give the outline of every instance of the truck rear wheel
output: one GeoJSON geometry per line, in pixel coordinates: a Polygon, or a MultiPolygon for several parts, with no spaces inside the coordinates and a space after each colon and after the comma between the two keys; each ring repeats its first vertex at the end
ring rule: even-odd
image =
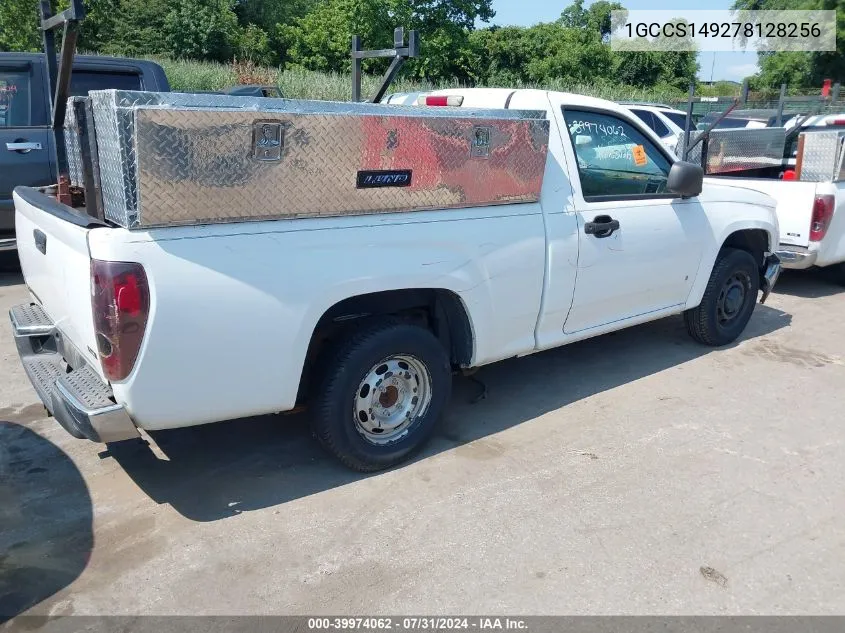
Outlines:
{"type": "Polygon", "coordinates": [[[358,331],[349,338],[339,342],[325,357],[321,374],[311,394],[312,428],[319,442],[348,467],[365,473],[390,467],[406,459],[423,445],[430,436],[451,395],[451,371],[449,358],[444,348],[430,331],[397,321],[387,321],[374,324],[358,331]]]}
{"type": "Polygon", "coordinates": [[[757,299],[759,287],[759,272],[754,257],[747,251],[725,247],[718,256],[700,304],[684,313],[687,330],[694,339],[703,344],[711,346],[721,346],[733,342],[744,330],[753,312],[757,299]]]}

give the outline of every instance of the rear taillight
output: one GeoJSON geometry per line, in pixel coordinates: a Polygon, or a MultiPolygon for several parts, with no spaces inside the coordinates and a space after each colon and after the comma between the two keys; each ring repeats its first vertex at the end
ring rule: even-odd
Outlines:
{"type": "Polygon", "coordinates": [[[138,263],[104,261],[92,259],[91,266],[92,309],[98,353],[105,376],[112,381],[124,380],[131,372],[138,354],[147,322],[150,305],[148,284],[144,268],[138,263]]]}
{"type": "Polygon", "coordinates": [[[452,106],[454,107],[461,106],[463,101],[463,96],[457,95],[430,95],[418,97],[417,105],[434,106],[452,106]]]}
{"type": "Polygon", "coordinates": [[[832,195],[817,195],[814,201],[812,217],[809,237],[810,241],[819,241],[823,239],[828,229],[834,211],[835,197],[832,195]]]}

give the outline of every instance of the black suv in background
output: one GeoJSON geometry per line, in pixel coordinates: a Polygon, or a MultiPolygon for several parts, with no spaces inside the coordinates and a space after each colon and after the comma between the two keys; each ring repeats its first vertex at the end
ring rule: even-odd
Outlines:
{"type": "MultiPolygon", "coordinates": [[[[17,185],[36,186],[48,185],[57,182],[57,170],[55,138],[49,125],[51,96],[48,89],[45,56],[41,54],[2,52],[0,56],[0,251],[15,250],[13,190],[17,185]]],[[[94,56],[78,56],[74,58],[70,89],[70,96],[86,95],[91,90],[111,89],[142,90],[164,92],[171,90],[162,67],[152,61],[94,56]]]]}

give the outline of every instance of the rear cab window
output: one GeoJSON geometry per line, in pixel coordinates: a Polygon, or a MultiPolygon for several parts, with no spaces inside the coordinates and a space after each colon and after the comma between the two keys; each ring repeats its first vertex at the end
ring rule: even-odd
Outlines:
{"type": "Polygon", "coordinates": [[[126,72],[106,71],[80,70],[74,69],[71,78],[70,92],[71,96],[87,96],[88,92],[94,90],[116,89],[123,90],[142,90],[142,82],[139,74],[128,69],[126,72]]]}
{"type": "Polygon", "coordinates": [[[667,184],[671,162],[655,143],[628,121],[611,113],[564,108],[563,114],[576,158],[582,193],[585,201],[599,201],[617,199],[638,199],[669,195],[667,184]]]}
{"type": "Polygon", "coordinates": [[[662,138],[668,136],[672,133],[665,124],[661,120],[659,116],[655,114],[653,117],[654,125],[650,126],[652,130],[654,130],[656,134],[662,138]]]}
{"type": "Polygon", "coordinates": [[[635,109],[631,109],[631,112],[637,116],[641,120],[661,138],[670,135],[671,131],[666,126],[660,119],[659,117],[649,110],[635,109]]]}
{"type": "Polygon", "coordinates": [[[639,109],[631,109],[631,112],[647,125],[649,127],[654,130],[654,118],[652,113],[648,111],[639,109]]]}
{"type": "Polygon", "coordinates": [[[681,113],[666,111],[662,111],[662,114],[666,117],[681,129],[685,129],[686,123],[686,115],[681,113]]]}

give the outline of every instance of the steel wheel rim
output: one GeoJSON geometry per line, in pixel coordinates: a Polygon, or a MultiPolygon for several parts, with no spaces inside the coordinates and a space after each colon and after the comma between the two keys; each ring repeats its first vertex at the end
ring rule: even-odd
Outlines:
{"type": "Polygon", "coordinates": [[[751,285],[750,278],[746,272],[735,272],[724,283],[719,295],[717,302],[717,319],[720,325],[724,326],[729,324],[734,320],[743,312],[751,285]]]}
{"type": "Polygon", "coordinates": [[[400,354],[390,356],[373,365],[360,382],[354,396],[353,413],[357,432],[368,442],[375,445],[383,445],[395,442],[405,436],[416,421],[422,417],[429,408],[432,398],[430,374],[424,362],[411,355],[400,354]]]}

